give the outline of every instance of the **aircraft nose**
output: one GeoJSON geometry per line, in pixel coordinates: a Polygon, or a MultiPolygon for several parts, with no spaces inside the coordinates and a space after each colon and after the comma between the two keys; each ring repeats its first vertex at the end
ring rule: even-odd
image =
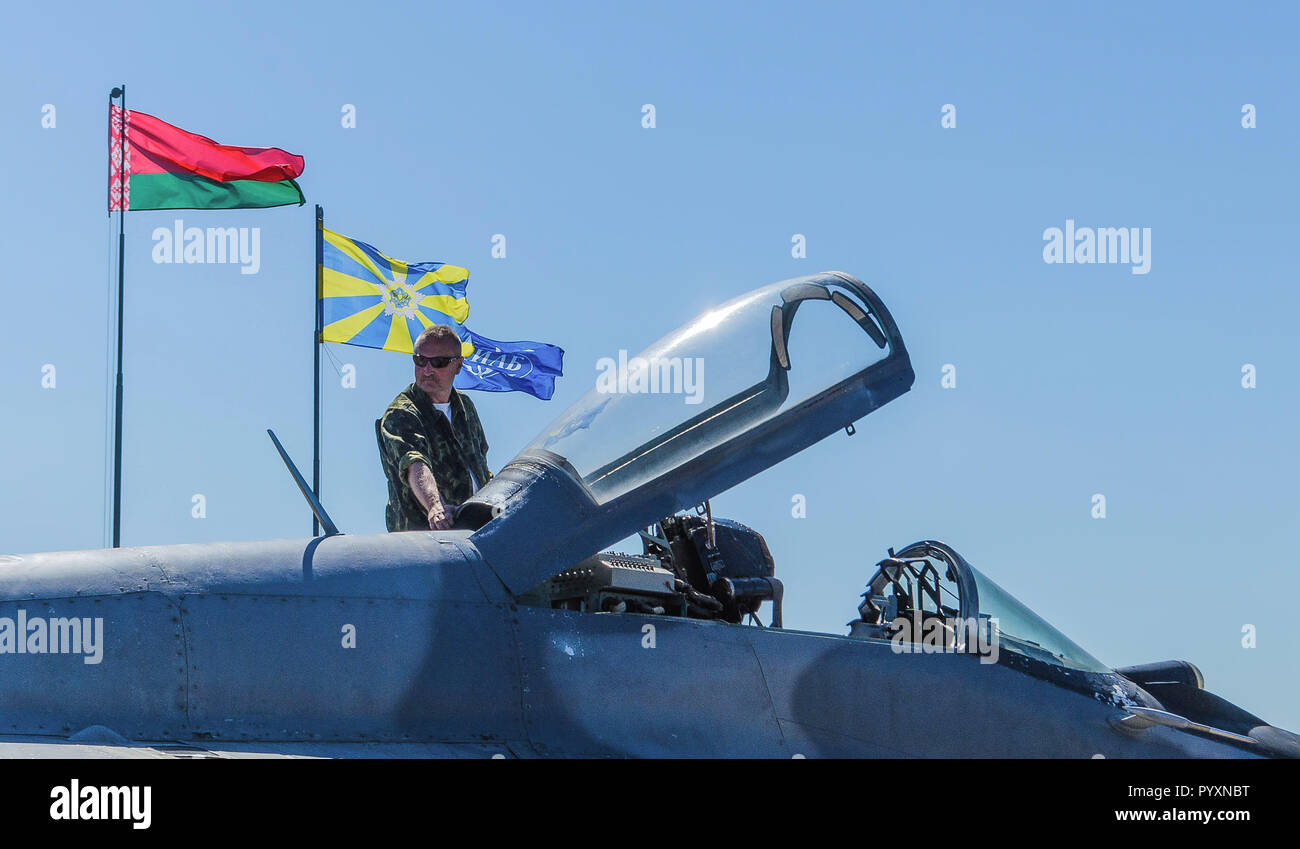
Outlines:
{"type": "Polygon", "coordinates": [[[1255,740],[1270,753],[1280,757],[1300,759],[1300,735],[1269,725],[1263,725],[1251,729],[1248,736],[1255,740]]]}

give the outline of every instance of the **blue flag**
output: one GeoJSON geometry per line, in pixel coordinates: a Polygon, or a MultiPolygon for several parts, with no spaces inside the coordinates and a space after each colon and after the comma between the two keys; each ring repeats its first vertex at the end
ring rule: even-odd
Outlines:
{"type": "Polygon", "coordinates": [[[461,335],[462,342],[471,342],[475,352],[466,358],[454,381],[457,390],[510,391],[523,391],[545,401],[553,396],[555,378],[562,375],[564,349],[552,345],[529,341],[499,342],[488,339],[465,329],[461,335]]]}

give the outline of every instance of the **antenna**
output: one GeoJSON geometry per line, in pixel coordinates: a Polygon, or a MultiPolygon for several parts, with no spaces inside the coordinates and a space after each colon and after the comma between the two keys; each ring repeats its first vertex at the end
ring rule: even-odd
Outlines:
{"type": "Polygon", "coordinates": [[[268,428],[267,432],[274,444],[295,482],[317,518],[326,536],[339,535],[340,532],[300,473],[284,448],[272,430],[268,428]]]}

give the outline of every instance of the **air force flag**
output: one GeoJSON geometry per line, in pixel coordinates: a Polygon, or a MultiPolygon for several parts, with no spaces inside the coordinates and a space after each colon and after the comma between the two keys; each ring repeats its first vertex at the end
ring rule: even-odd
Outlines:
{"type": "Polygon", "coordinates": [[[472,342],[475,352],[465,359],[454,381],[457,390],[510,391],[523,391],[543,400],[549,400],[553,394],[555,377],[562,376],[563,349],[548,344],[528,341],[497,342],[466,330],[461,335],[462,342],[472,342]]]}

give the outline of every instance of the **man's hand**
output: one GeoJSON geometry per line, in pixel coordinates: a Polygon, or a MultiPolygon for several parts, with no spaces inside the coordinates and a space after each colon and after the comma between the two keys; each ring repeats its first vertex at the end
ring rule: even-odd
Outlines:
{"type": "Polygon", "coordinates": [[[428,524],[431,530],[443,530],[452,528],[453,521],[449,513],[445,508],[441,500],[439,500],[429,508],[427,515],[428,524]]]}

